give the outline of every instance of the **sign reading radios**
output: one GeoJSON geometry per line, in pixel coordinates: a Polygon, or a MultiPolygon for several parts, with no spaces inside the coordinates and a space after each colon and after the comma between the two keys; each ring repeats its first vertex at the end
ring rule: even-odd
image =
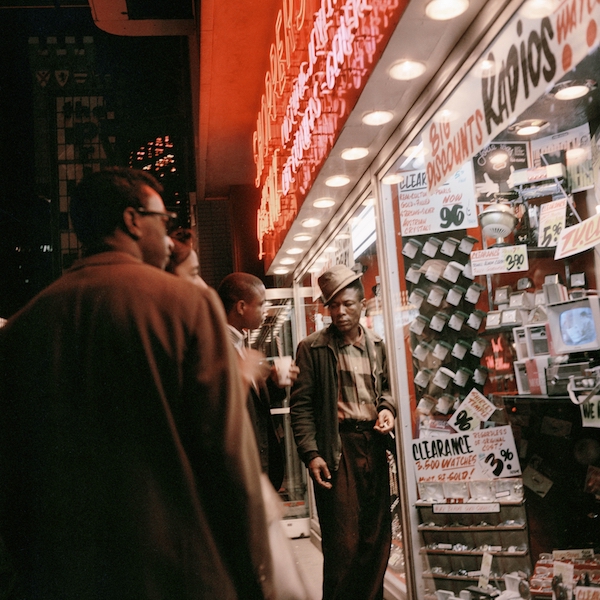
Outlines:
{"type": "Polygon", "coordinates": [[[598,43],[598,21],[600,17],[600,4],[596,1],[563,0],[552,15],[539,19],[528,19],[517,13],[483,55],[478,74],[472,73],[465,79],[426,127],[423,137],[424,144],[429,150],[426,161],[426,169],[429,194],[436,189],[470,157],[481,150],[487,141],[494,138],[509,125],[511,121],[543,95],[550,84],[558,80],[588,54],[598,43]],[[472,107],[466,115],[465,107],[472,107]]]}

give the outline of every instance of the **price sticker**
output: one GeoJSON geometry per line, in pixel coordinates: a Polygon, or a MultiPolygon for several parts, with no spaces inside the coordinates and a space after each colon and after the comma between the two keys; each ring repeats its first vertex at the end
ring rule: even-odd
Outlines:
{"type": "Polygon", "coordinates": [[[499,273],[516,272],[529,270],[527,247],[525,244],[516,246],[509,246],[493,247],[483,250],[471,252],[471,258],[472,272],[475,276],[499,273]]]}
{"type": "Polygon", "coordinates": [[[502,247],[503,253],[503,259],[506,272],[512,272],[525,271],[529,269],[528,260],[527,249],[526,245],[520,245],[518,246],[502,247]]]}
{"type": "Polygon", "coordinates": [[[540,208],[540,219],[538,231],[538,247],[556,247],[561,233],[565,226],[567,199],[562,198],[557,200],[543,204],[540,208]]]}

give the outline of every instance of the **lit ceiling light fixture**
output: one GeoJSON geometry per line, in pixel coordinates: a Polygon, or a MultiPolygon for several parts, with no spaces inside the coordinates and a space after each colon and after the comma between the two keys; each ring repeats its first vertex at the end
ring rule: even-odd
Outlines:
{"type": "Polygon", "coordinates": [[[527,136],[536,134],[543,129],[549,126],[549,122],[539,119],[531,119],[516,123],[506,129],[509,133],[516,134],[520,136],[527,136]]]}
{"type": "Polygon", "coordinates": [[[433,121],[437,123],[449,123],[454,121],[458,119],[459,114],[455,111],[448,109],[443,109],[434,114],[433,121]]]}
{"type": "Polygon", "coordinates": [[[577,164],[583,162],[587,159],[591,158],[589,148],[580,147],[578,148],[572,148],[566,151],[566,158],[569,165],[577,164]]]}
{"type": "Polygon", "coordinates": [[[482,78],[488,78],[494,75],[496,70],[496,63],[492,60],[488,59],[484,59],[478,64],[479,76],[482,78]]]}
{"type": "Polygon", "coordinates": [[[278,267],[274,269],[273,273],[277,275],[283,275],[288,274],[290,270],[288,268],[284,267],[278,267]]]}
{"type": "Polygon", "coordinates": [[[365,114],[362,118],[362,122],[367,125],[374,126],[382,125],[390,122],[393,118],[393,113],[389,111],[385,111],[373,111],[365,114]]]}
{"type": "Polygon", "coordinates": [[[327,178],[325,182],[325,186],[337,188],[338,187],[342,187],[346,185],[350,182],[350,178],[344,175],[338,175],[327,178]]]}
{"type": "Polygon", "coordinates": [[[302,226],[306,228],[313,228],[318,226],[322,223],[319,219],[313,218],[304,219],[301,223],[302,226]]]}
{"type": "Polygon", "coordinates": [[[570,100],[579,98],[585,96],[591,91],[595,90],[597,86],[596,82],[592,80],[569,80],[557,84],[552,88],[551,93],[559,100],[570,100]]]}
{"type": "Polygon", "coordinates": [[[304,251],[302,248],[294,247],[287,250],[286,249],[286,254],[293,255],[295,255],[303,253],[304,251]]]}
{"type": "Polygon", "coordinates": [[[418,145],[410,146],[404,151],[403,155],[411,159],[420,157],[424,157],[428,152],[427,148],[424,147],[422,141],[418,145]]]}
{"type": "Polygon", "coordinates": [[[313,202],[313,207],[322,209],[329,208],[335,205],[336,201],[332,198],[327,197],[323,197],[318,199],[313,202]]]}
{"type": "Polygon", "coordinates": [[[350,239],[350,237],[351,237],[349,233],[339,233],[336,237],[337,240],[343,240],[350,239]]]}
{"type": "Polygon", "coordinates": [[[279,261],[281,265],[290,265],[295,263],[296,261],[296,260],[290,257],[288,258],[283,258],[279,261]]]}
{"type": "Polygon", "coordinates": [[[549,16],[554,13],[560,2],[560,0],[527,0],[522,6],[518,13],[523,17],[530,19],[541,19],[549,16]]]}
{"type": "Polygon", "coordinates": [[[345,149],[341,153],[341,158],[348,161],[358,160],[367,156],[369,152],[368,148],[360,147],[353,147],[345,149]]]}
{"type": "Polygon", "coordinates": [[[386,185],[394,185],[400,183],[404,181],[404,177],[402,174],[398,173],[393,173],[388,175],[387,175],[382,178],[382,183],[386,185]]]}
{"type": "Polygon", "coordinates": [[[433,0],[428,3],[425,9],[425,12],[428,17],[434,20],[450,20],[464,13],[467,9],[469,5],[469,0],[433,0]]]}
{"type": "Polygon", "coordinates": [[[375,203],[375,198],[373,197],[367,197],[362,203],[363,206],[368,207],[373,206],[375,203]]]}
{"type": "Polygon", "coordinates": [[[397,62],[392,65],[389,70],[389,74],[392,79],[402,81],[406,81],[418,78],[420,76],[426,71],[426,65],[421,62],[405,59],[397,62]]]}
{"type": "Polygon", "coordinates": [[[337,248],[334,246],[329,246],[324,249],[325,254],[326,253],[333,253],[337,252],[337,248]]]}
{"type": "Polygon", "coordinates": [[[322,267],[317,265],[314,266],[308,269],[308,272],[313,274],[320,273],[322,269],[322,267]]]}
{"type": "Polygon", "coordinates": [[[301,242],[310,241],[313,237],[308,234],[304,233],[300,233],[293,236],[293,240],[297,242],[301,242]]]}

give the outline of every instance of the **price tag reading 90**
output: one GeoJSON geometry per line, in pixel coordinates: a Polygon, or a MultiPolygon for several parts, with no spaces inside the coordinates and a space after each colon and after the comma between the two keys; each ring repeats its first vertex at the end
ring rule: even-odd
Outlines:
{"type": "Polygon", "coordinates": [[[527,249],[525,245],[520,245],[518,246],[513,246],[504,248],[504,256],[503,254],[504,266],[507,272],[515,272],[528,270],[529,266],[528,264],[527,249]]]}

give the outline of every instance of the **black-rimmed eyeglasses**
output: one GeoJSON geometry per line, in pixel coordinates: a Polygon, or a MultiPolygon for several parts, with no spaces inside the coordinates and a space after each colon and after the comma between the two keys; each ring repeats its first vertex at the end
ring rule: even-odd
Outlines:
{"type": "Polygon", "coordinates": [[[134,207],[135,211],[142,216],[158,216],[162,217],[163,221],[167,226],[177,219],[178,216],[177,213],[168,211],[166,212],[161,212],[148,210],[142,207],[134,207]]]}

